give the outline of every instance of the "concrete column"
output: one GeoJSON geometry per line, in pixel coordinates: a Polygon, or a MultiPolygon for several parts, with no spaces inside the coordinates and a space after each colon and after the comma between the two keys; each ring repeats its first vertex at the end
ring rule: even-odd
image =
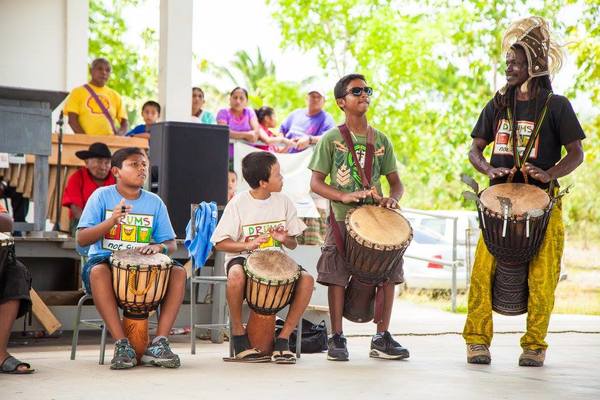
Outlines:
{"type": "Polygon", "coordinates": [[[88,21],[89,13],[89,6],[87,1],[75,0],[66,0],[66,20],[65,43],[65,85],[61,90],[70,91],[75,87],[81,85],[87,81],[88,47],[88,37],[89,25],[88,21]]]}
{"type": "Polygon", "coordinates": [[[166,121],[189,121],[191,114],[191,96],[192,40],[193,0],[160,0],[160,40],[159,63],[159,102],[163,108],[162,119],[166,121]]]}

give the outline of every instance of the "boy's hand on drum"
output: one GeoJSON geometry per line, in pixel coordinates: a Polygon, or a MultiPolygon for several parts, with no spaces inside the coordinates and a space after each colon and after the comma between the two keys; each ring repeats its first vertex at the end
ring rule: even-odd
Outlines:
{"type": "Polygon", "coordinates": [[[276,229],[271,229],[269,232],[271,236],[272,237],[276,240],[283,243],[287,239],[288,235],[288,230],[285,229],[281,226],[276,229]]]}
{"type": "Polygon", "coordinates": [[[379,205],[386,208],[395,209],[399,208],[398,202],[395,198],[389,197],[380,197],[378,201],[379,205]]]}
{"type": "Polygon", "coordinates": [[[131,211],[132,207],[131,205],[125,204],[125,199],[121,199],[121,201],[114,207],[113,212],[111,218],[113,222],[115,225],[120,223],[123,218],[127,216],[130,211],[131,211]]]}
{"type": "Polygon", "coordinates": [[[270,235],[268,234],[265,234],[258,236],[252,240],[246,243],[246,249],[247,251],[251,251],[255,250],[260,247],[261,244],[265,243],[270,240],[270,235]]]}
{"type": "Polygon", "coordinates": [[[547,183],[551,181],[552,177],[545,171],[529,163],[525,163],[524,167],[527,174],[538,181],[542,182],[543,183],[547,183]]]}
{"type": "Polygon", "coordinates": [[[493,179],[505,176],[509,174],[511,169],[503,167],[499,167],[497,168],[493,168],[489,170],[488,170],[487,174],[489,178],[493,179]]]}
{"type": "Polygon", "coordinates": [[[138,248],[138,251],[140,254],[149,255],[160,253],[162,252],[163,248],[164,247],[160,244],[152,244],[150,245],[146,245],[138,248]]]}
{"type": "Polygon", "coordinates": [[[363,190],[359,191],[351,192],[346,192],[342,193],[341,197],[341,201],[346,204],[359,202],[365,199],[366,197],[371,196],[371,190],[363,190]]]}

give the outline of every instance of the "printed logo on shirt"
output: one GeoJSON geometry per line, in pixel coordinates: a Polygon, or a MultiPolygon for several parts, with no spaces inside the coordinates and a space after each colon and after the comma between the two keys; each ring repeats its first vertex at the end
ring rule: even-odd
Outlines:
{"type": "MultiPolygon", "coordinates": [[[[88,98],[86,104],[87,107],[92,114],[103,114],[101,109],[97,102],[96,101],[92,96],[88,96],[88,98]]],[[[108,111],[110,108],[110,104],[109,100],[106,96],[99,94],[97,94],[97,95],[99,99],[108,111]]]]}
{"type": "MultiPolygon", "coordinates": [[[[513,154],[511,133],[509,121],[506,119],[501,119],[499,122],[494,143],[493,154],[495,155],[512,156],[513,154]]],[[[517,150],[519,155],[522,156],[534,130],[534,123],[530,121],[517,121],[517,150]]],[[[538,154],[539,144],[539,136],[538,136],[528,158],[536,159],[538,154]]]]}
{"type": "MultiPolygon", "coordinates": [[[[120,223],[112,227],[110,231],[106,233],[103,239],[102,248],[113,251],[133,248],[149,244],[152,236],[152,230],[154,215],[136,214],[129,214],[121,219],[120,223]]],[[[107,210],[105,214],[105,219],[112,217],[112,210],[107,210]]]]}
{"type": "MultiPolygon", "coordinates": [[[[246,243],[253,240],[257,237],[266,234],[268,234],[270,230],[276,230],[280,228],[286,229],[286,223],[285,219],[280,221],[269,222],[258,224],[251,224],[242,226],[242,234],[246,243]]],[[[269,240],[259,246],[259,249],[274,248],[282,248],[282,243],[270,236],[269,235],[269,240]]]]}

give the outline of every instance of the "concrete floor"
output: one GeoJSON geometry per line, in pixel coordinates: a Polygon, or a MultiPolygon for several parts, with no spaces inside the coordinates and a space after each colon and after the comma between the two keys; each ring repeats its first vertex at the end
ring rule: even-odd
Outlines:
{"type": "MultiPolygon", "coordinates": [[[[141,367],[124,371],[111,371],[107,365],[98,365],[98,336],[85,334],[79,347],[76,361],[69,361],[68,332],[58,341],[14,346],[10,349],[15,355],[30,362],[38,371],[29,376],[0,375],[0,400],[75,399],[137,399],[150,398],[170,399],[347,399],[397,398],[496,399],[536,398],[541,399],[600,399],[600,317],[554,315],[550,331],[579,331],[587,333],[552,333],[548,335],[549,348],[545,368],[524,368],[517,365],[520,334],[511,332],[523,330],[524,317],[495,317],[495,327],[498,332],[506,332],[495,336],[492,348],[492,364],[488,366],[474,366],[465,364],[465,347],[461,336],[455,333],[462,329],[465,315],[457,315],[398,301],[391,330],[399,334],[396,339],[411,350],[411,359],[402,361],[375,360],[368,358],[369,336],[374,328],[372,324],[345,324],[351,361],[343,363],[334,363],[326,360],[325,354],[303,355],[296,365],[223,363],[220,358],[227,353],[228,345],[198,341],[197,355],[190,355],[188,338],[183,336],[172,337],[172,345],[182,360],[182,367],[176,370],[141,367]]],[[[107,361],[112,357],[112,345],[107,348],[107,361]]]]}

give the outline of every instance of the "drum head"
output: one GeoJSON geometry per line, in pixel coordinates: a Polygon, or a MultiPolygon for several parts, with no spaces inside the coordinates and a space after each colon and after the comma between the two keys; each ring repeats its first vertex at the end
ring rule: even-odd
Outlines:
{"type": "Polygon", "coordinates": [[[535,209],[539,209],[543,210],[550,204],[550,198],[546,192],[536,186],[522,183],[505,183],[492,186],[484,190],[479,197],[484,206],[495,213],[502,214],[502,208],[499,199],[503,197],[511,200],[512,206],[511,215],[521,216],[526,212],[535,209]]]}
{"type": "Polygon", "coordinates": [[[252,253],[246,261],[246,267],[248,272],[257,277],[265,280],[276,281],[285,281],[294,278],[298,273],[298,265],[291,258],[281,251],[275,250],[260,250],[252,253]]]}
{"type": "Polygon", "coordinates": [[[137,249],[129,249],[117,251],[112,254],[111,259],[113,262],[120,263],[124,265],[165,265],[171,263],[171,260],[167,255],[160,253],[149,255],[140,254],[137,249]]]}
{"type": "Polygon", "coordinates": [[[5,246],[12,245],[13,243],[12,235],[11,237],[9,234],[0,232],[0,246],[5,246]]]}
{"type": "Polygon", "coordinates": [[[350,226],[346,228],[351,229],[359,236],[368,242],[384,246],[400,246],[408,240],[411,233],[411,228],[407,219],[397,212],[386,208],[371,205],[367,205],[353,210],[348,222],[350,226]]]}

